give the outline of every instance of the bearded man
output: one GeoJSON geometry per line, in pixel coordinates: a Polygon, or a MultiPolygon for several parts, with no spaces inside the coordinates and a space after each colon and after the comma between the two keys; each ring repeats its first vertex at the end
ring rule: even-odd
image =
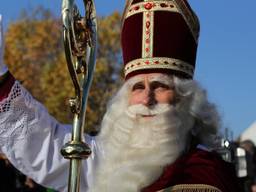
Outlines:
{"type": "MultiPolygon", "coordinates": [[[[231,164],[225,162],[213,151],[220,121],[215,106],[207,100],[206,92],[193,80],[199,31],[199,21],[186,0],[150,1],[134,0],[127,2],[123,17],[122,34],[122,44],[124,64],[125,82],[114,98],[111,100],[103,120],[101,130],[98,136],[94,137],[85,136],[85,139],[92,149],[92,155],[83,164],[81,183],[81,191],[98,192],[117,192],[193,191],[231,192],[239,191],[236,182],[235,172],[231,164]]],[[[70,138],[70,126],[60,124],[47,113],[46,109],[31,96],[9,72],[1,59],[0,122],[0,136],[1,150],[17,168],[40,184],[62,191],[67,191],[68,163],[59,153],[60,149],[70,138]]]]}

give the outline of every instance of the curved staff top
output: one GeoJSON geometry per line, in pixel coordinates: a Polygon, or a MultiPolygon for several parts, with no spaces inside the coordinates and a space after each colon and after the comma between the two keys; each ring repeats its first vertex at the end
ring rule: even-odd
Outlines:
{"type": "Polygon", "coordinates": [[[92,81],[96,60],[97,32],[96,12],[95,5],[93,0],[84,0],[85,12],[85,17],[81,16],[78,9],[73,0],[63,0],[62,6],[63,33],[65,53],[68,67],[75,90],[75,97],[70,99],[70,104],[71,110],[74,115],[71,141],[65,144],[60,153],[67,159],[70,159],[69,182],[68,192],[79,192],[80,187],[81,167],[82,159],[87,159],[91,153],[89,146],[83,142],[84,127],[85,121],[85,116],[89,91],[92,81]]]}

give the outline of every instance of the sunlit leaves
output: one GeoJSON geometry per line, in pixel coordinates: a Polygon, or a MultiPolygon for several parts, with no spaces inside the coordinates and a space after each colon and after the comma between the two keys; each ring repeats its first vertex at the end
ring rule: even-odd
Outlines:
{"type": "MultiPolygon", "coordinates": [[[[62,39],[62,26],[60,20],[55,18],[49,11],[42,8],[38,8],[30,15],[23,11],[21,19],[10,24],[6,33],[6,40],[5,63],[9,66],[10,70],[18,80],[22,82],[25,87],[31,92],[33,96],[44,104],[48,109],[50,113],[60,121],[64,123],[72,123],[72,117],[68,105],[68,99],[74,95],[72,83],[67,69],[62,39]]],[[[99,127],[100,121],[104,112],[107,101],[119,83],[119,76],[121,67],[120,34],[120,17],[119,13],[114,13],[110,16],[98,19],[98,39],[97,62],[92,88],[91,88],[87,110],[86,125],[89,129],[94,129],[99,127]]]]}

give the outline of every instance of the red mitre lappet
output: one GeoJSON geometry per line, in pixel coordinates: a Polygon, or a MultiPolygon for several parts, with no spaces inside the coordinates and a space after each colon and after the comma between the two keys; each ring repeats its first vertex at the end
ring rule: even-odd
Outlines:
{"type": "Polygon", "coordinates": [[[175,74],[180,76],[183,78],[193,78],[199,34],[199,22],[197,17],[186,0],[168,0],[164,1],[156,0],[131,0],[127,2],[123,17],[123,21],[121,37],[122,45],[125,77],[126,79],[137,74],[142,73],[158,72],[175,74]]]}

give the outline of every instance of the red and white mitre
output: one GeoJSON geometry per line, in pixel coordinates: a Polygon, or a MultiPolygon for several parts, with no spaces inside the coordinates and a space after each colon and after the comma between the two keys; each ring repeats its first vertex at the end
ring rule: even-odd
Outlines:
{"type": "Polygon", "coordinates": [[[199,22],[197,17],[186,0],[168,0],[164,1],[158,0],[130,0],[127,3],[123,16],[122,30],[121,37],[124,66],[125,79],[140,73],[145,73],[158,72],[175,74],[184,78],[193,78],[195,67],[196,56],[199,33],[199,22]]]}

